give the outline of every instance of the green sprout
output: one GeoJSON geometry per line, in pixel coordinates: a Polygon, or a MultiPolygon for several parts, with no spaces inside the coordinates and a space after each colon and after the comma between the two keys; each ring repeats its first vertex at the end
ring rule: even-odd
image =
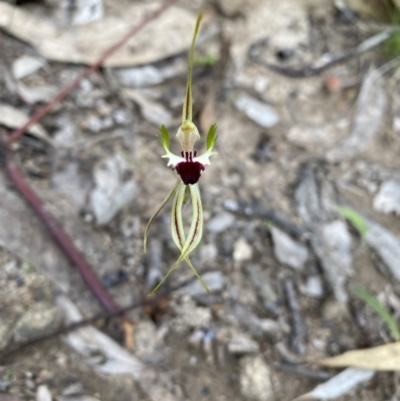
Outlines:
{"type": "Polygon", "coordinates": [[[337,208],[338,212],[350,222],[358,232],[362,241],[365,241],[367,233],[368,233],[368,224],[364,217],[362,216],[352,209],[344,206],[338,206],[337,208]]]}
{"type": "Polygon", "coordinates": [[[201,138],[198,130],[192,120],[193,101],[192,96],[192,76],[194,49],[203,14],[201,11],[197,18],[189,56],[189,64],[186,91],[182,114],[182,123],[177,132],[176,137],[181,146],[181,152],[179,156],[174,154],[170,151],[169,133],[163,124],[160,128],[161,135],[160,142],[167,153],[162,157],[168,159],[167,166],[171,166],[177,176],[177,182],[164,199],[150,219],[146,228],[144,238],[144,249],[146,250],[148,232],[151,224],[170,199],[174,196],[171,217],[171,231],[173,240],[181,253],[179,257],[158,285],[151,291],[150,295],[154,294],[179,264],[184,260],[209,294],[210,291],[191,262],[189,256],[201,241],[203,230],[203,210],[198,182],[202,172],[210,162],[209,158],[216,153],[212,151],[217,139],[216,124],[212,125],[208,132],[206,141],[207,147],[206,152],[198,157],[193,145],[201,138]],[[192,217],[189,232],[185,233],[182,217],[183,205],[191,201],[192,207],[192,217]]]}
{"type": "Polygon", "coordinates": [[[212,66],[217,62],[217,58],[213,55],[209,54],[202,57],[199,57],[195,59],[195,65],[208,66],[212,66]]]}
{"type": "Polygon", "coordinates": [[[396,341],[400,341],[400,333],[397,325],[395,321],[386,308],[372,295],[368,291],[356,285],[353,289],[356,294],[365,302],[378,313],[385,322],[389,329],[393,339],[396,341]]]}

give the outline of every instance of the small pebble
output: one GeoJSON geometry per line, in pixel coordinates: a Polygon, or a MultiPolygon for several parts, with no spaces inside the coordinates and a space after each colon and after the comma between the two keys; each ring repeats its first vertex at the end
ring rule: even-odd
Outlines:
{"type": "Polygon", "coordinates": [[[208,230],[215,233],[220,233],[224,231],[225,231],[232,226],[235,220],[235,217],[231,214],[226,212],[222,212],[218,214],[208,222],[207,227],[208,230]]]}
{"type": "Polygon", "coordinates": [[[270,377],[271,373],[269,368],[261,356],[254,357],[245,357],[240,362],[240,389],[244,398],[257,401],[271,401],[274,397],[273,389],[270,377]]]}
{"type": "Polygon", "coordinates": [[[248,354],[255,353],[259,351],[259,344],[255,341],[249,337],[243,334],[239,334],[232,337],[229,341],[227,346],[228,352],[234,355],[243,355],[248,354]]]}
{"type": "Polygon", "coordinates": [[[240,237],[236,242],[234,246],[233,259],[237,262],[243,262],[251,259],[252,258],[252,254],[253,252],[251,247],[243,237],[240,237]]]}

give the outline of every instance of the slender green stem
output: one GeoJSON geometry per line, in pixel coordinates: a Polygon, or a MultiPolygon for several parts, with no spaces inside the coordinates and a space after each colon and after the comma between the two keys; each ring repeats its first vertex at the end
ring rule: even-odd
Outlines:
{"type": "Polygon", "coordinates": [[[194,30],[192,42],[189,55],[189,63],[188,76],[187,80],[185,101],[184,102],[182,116],[182,125],[186,121],[192,121],[192,108],[193,104],[192,93],[192,77],[193,63],[195,43],[197,38],[200,26],[201,21],[204,13],[200,10],[196,21],[196,25],[194,30]]]}

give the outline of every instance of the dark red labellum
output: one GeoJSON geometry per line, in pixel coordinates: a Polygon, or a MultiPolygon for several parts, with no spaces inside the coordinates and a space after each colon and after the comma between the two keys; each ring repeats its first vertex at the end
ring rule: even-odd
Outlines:
{"type": "Polygon", "coordinates": [[[175,168],[182,180],[185,185],[193,184],[197,183],[201,175],[201,171],[203,171],[205,167],[200,163],[198,162],[188,161],[184,161],[186,162],[181,162],[177,164],[175,168]]]}

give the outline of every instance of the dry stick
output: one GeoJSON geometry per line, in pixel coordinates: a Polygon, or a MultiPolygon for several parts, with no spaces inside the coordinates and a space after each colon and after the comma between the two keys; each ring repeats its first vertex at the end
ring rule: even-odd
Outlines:
{"type": "Polygon", "coordinates": [[[118,41],[102,54],[96,62],[90,66],[52,100],[47,105],[40,109],[21,127],[13,132],[8,139],[6,144],[2,144],[6,149],[7,154],[5,168],[8,175],[13,182],[15,186],[50,232],[53,236],[56,242],[65,254],[77,268],[86,284],[105,309],[110,312],[116,311],[119,307],[104,287],[83,256],[77,249],[70,238],[57,220],[50,212],[45,209],[44,203],[35,193],[26,181],[12,158],[12,152],[9,145],[25,133],[28,127],[37,122],[47,114],[51,109],[74,89],[80,82],[84,78],[101,66],[104,61],[124,44],[127,40],[138,32],[150,22],[154,20],[158,17],[169,7],[178,1],[176,0],[167,0],[156,10],[143,18],[138,24],[133,27],[118,41]]]}
{"type": "Polygon", "coordinates": [[[47,104],[41,108],[21,127],[13,131],[8,141],[10,143],[15,141],[26,132],[27,128],[39,121],[57,104],[75,88],[77,87],[82,80],[100,67],[106,59],[112,55],[116,51],[128,40],[146,26],[150,22],[157,18],[168,8],[179,0],[166,0],[158,9],[143,18],[138,24],[134,26],[118,41],[104,52],[95,63],[90,66],[85,70],[47,104]]]}
{"type": "Polygon", "coordinates": [[[56,337],[61,335],[70,333],[81,328],[94,323],[99,320],[112,318],[125,315],[128,312],[134,309],[150,305],[157,305],[162,300],[170,296],[174,292],[184,287],[197,279],[194,277],[190,278],[185,280],[179,284],[173,287],[166,292],[150,297],[145,296],[139,301],[127,306],[121,308],[117,308],[115,311],[103,312],[88,318],[85,318],[79,321],[66,326],[40,337],[26,342],[6,351],[0,352],[0,361],[9,356],[29,347],[56,337]]]}
{"type": "Polygon", "coordinates": [[[88,286],[104,308],[108,311],[114,311],[118,309],[118,306],[97,277],[84,257],[75,246],[70,238],[64,230],[60,223],[46,208],[43,201],[36,195],[25,179],[12,158],[11,152],[8,152],[5,167],[6,172],[13,182],[15,186],[40,219],[50,232],[57,244],[77,269],[85,283],[88,286]]]}
{"type": "Polygon", "coordinates": [[[124,315],[131,310],[149,305],[154,305],[162,299],[170,295],[170,291],[168,293],[149,298],[145,297],[140,301],[122,308],[118,308],[113,311],[104,312],[88,318],[84,319],[61,328],[53,332],[29,341],[11,349],[9,349],[0,353],[0,361],[9,356],[29,347],[62,335],[67,334],[86,326],[92,324],[101,319],[107,319],[124,315]]]}
{"type": "Polygon", "coordinates": [[[285,280],[284,285],[285,290],[289,307],[292,317],[292,346],[298,354],[304,355],[305,351],[304,338],[306,333],[306,329],[300,312],[300,308],[297,299],[296,291],[292,280],[285,280]]]}

